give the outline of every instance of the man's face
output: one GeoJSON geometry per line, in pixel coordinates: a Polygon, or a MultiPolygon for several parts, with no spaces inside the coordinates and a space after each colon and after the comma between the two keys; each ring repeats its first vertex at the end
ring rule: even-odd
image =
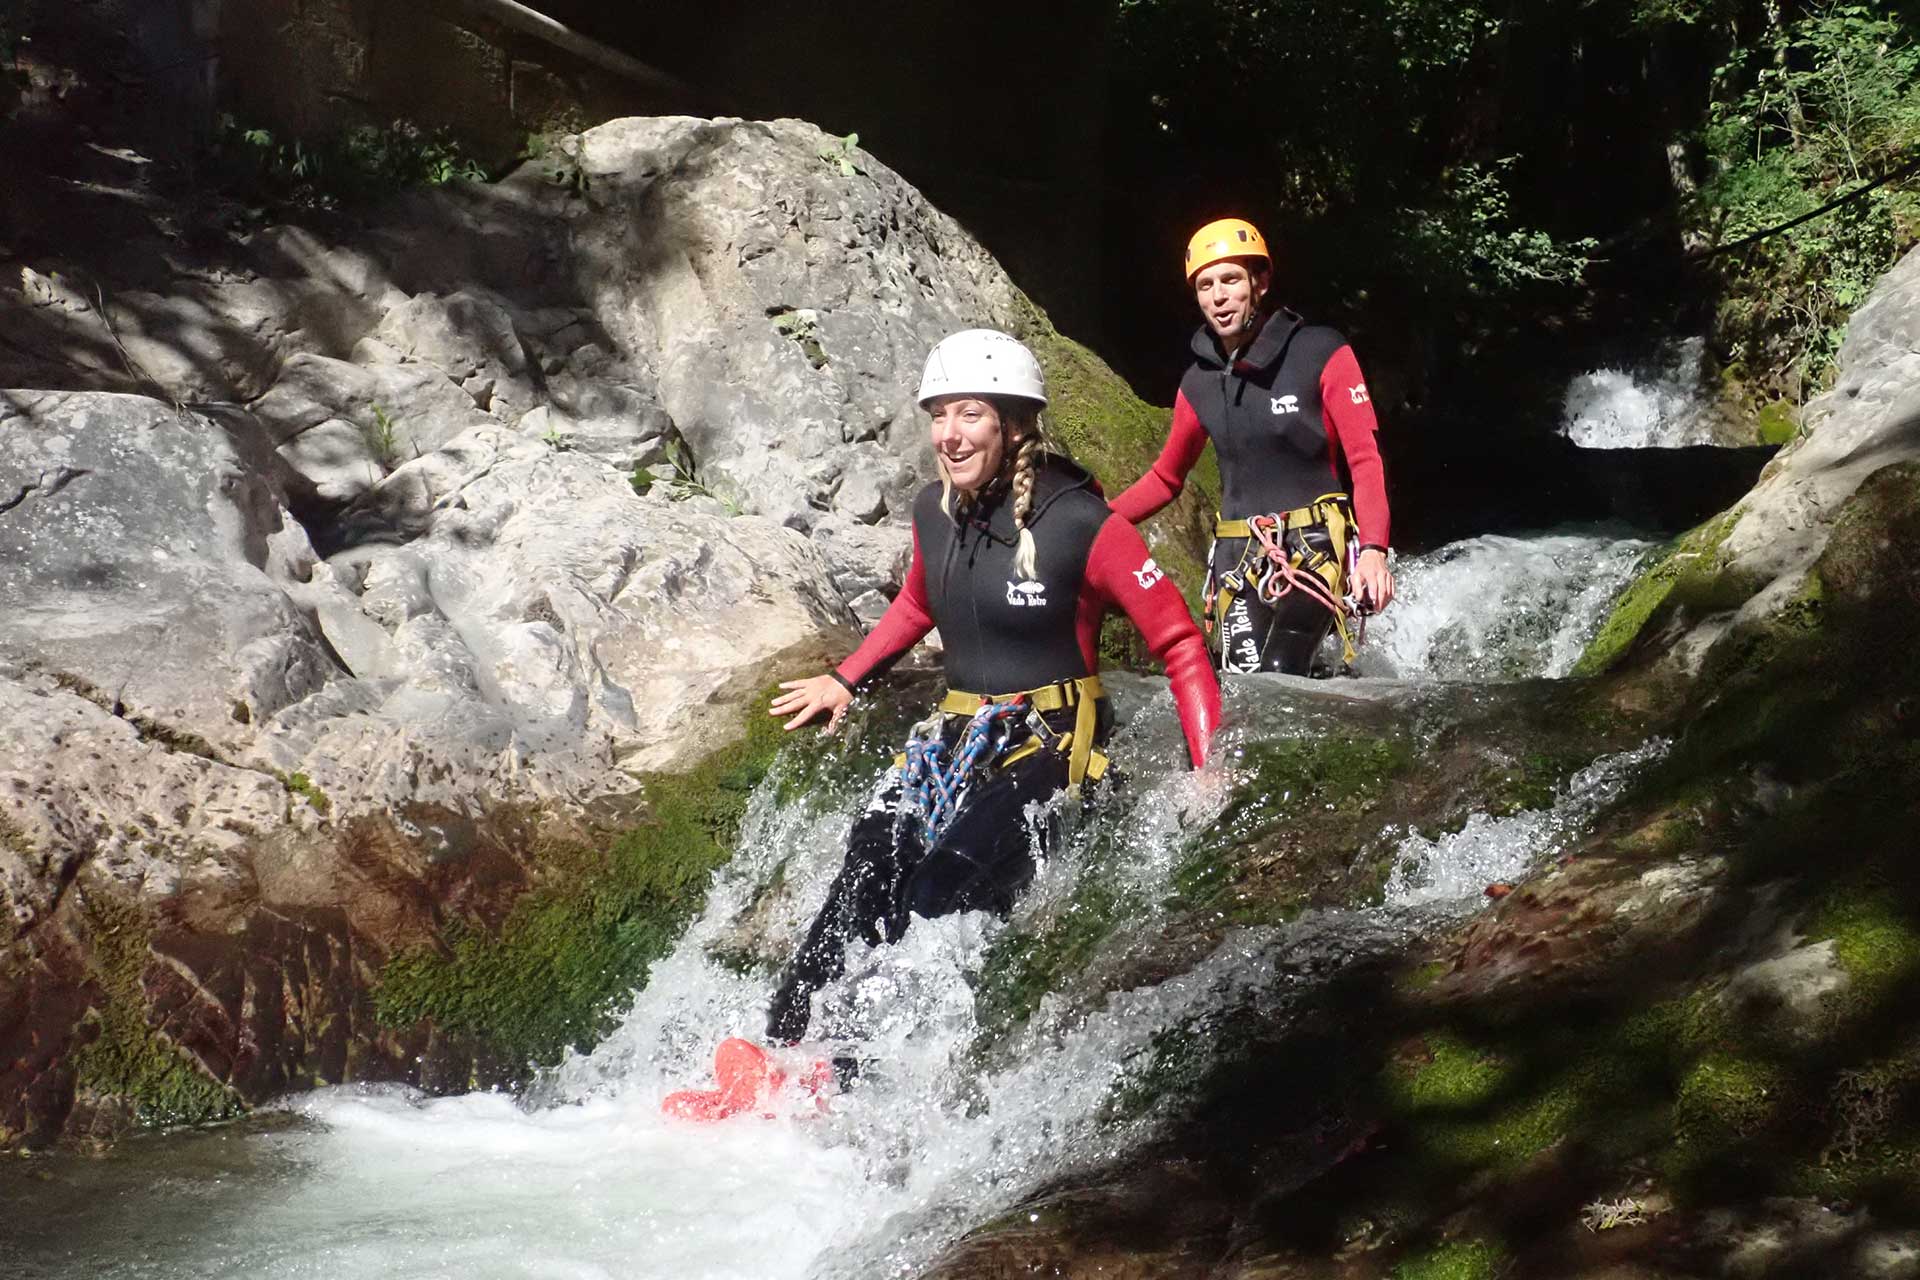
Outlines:
{"type": "Polygon", "coordinates": [[[1233,339],[1248,331],[1259,304],[1266,291],[1268,275],[1264,268],[1247,259],[1231,258],[1203,267],[1193,278],[1196,301],[1206,321],[1218,338],[1233,339]]]}

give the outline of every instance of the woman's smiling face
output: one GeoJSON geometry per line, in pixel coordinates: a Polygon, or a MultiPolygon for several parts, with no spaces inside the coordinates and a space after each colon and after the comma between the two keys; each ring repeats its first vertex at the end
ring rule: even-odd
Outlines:
{"type": "Polygon", "coordinates": [[[997,475],[1006,455],[1006,443],[1001,415],[990,401],[976,396],[953,395],[936,398],[928,403],[932,445],[953,486],[962,491],[979,491],[997,475]]]}

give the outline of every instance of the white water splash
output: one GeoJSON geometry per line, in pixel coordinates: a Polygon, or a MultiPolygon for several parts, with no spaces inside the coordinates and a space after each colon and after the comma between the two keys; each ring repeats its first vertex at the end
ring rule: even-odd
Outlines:
{"type": "Polygon", "coordinates": [[[1694,337],[1672,343],[1654,369],[1638,373],[1607,367],[1573,378],[1564,394],[1561,433],[1581,447],[1610,449],[1683,446],[1713,443],[1713,415],[1703,391],[1704,338],[1694,337]]]}
{"type": "Polygon", "coordinates": [[[1460,830],[1433,840],[1415,833],[1402,839],[1385,894],[1388,906],[1413,906],[1433,902],[1477,900],[1490,883],[1513,880],[1561,853],[1601,807],[1615,798],[1644,766],[1664,755],[1670,743],[1657,737],[1631,750],[1603,757],[1571,776],[1550,809],[1523,811],[1500,819],[1480,812],[1471,816],[1460,830]]]}
{"type": "MultiPolygon", "coordinates": [[[[1470,913],[1487,878],[1511,876],[1547,856],[1660,747],[1655,743],[1584,770],[1550,812],[1474,823],[1442,842],[1407,841],[1383,909],[1308,914],[1285,927],[1230,930],[1213,953],[1184,973],[1086,1005],[1051,996],[988,1067],[974,1060],[976,986],[1000,923],[978,913],[915,923],[898,945],[854,949],[846,977],[823,991],[821,1020],[847,1039],[864,1064],[858,1081],[822,1112],[800,1093],[772,1111],[701,1126],[663,1117],[658,1102],[669,1089],[706,1084],[707,1056],[722,1035],[759,1032],[769,979],[729,968],[743,918],[778,951],[792,947],[839,864],[851,813],[775,805],[771,786],[753,797],[735,860],[716,874],[707,910],[659,965],[617,1032],[592,1053],[572,1058],[522,1101],[494,1093],[432,1100],[400,1088],[321,1090],[290,1105],[306,1123],[288,1132],[233,1137],[236,1160],[204,1178],[170,1164],[165,1178],[121,1191],[137,1227],[104,1232],[80,1274],[114,1280],[193,1278],[551,1280],[862,1280],[918,1274],[961,1232],[1006,1211],[1045,1181],[1115,1160],[1151,1136],[1156,1115],[1113,1104],[1155,1064],[1170,1038],[1209,1053],[1218,1022],[1257,1002],[1272,1012],[1359,953],[1396,946],[1436,917],[1470,913]]],[[[1178,752],[1178,730],[1163,692],[1119,736],[1142,781],[1103,818],[1076,831],[1020,901],[1012,925],[1030,925],[1064,908],[1090,858],[1148,903],[1163,899],[1170,871],[1235,793],[1231,763],[1194,774],[1158,765],[1178,752]]],[[[1222,761],[1251,734],[1316,733],[1313,712],[1277,701],[1226,732],[1222,761]]],[[[1145,917],[1125,929],[1151,935],[1145,917]]]]}
{"type": "Polygon", "coordinates": [[[1370,622],[1355,666],[1361,674],[1407,678],[1492,679],[1567,675],[1598,629],[1615,597],[1627,585],[1654,543],[1600,529],[1513,536],[1485,535],[1452,543],[1426,554],[1405,558],[1396,567],[1396,601],[1370,622]]]}
{"type": "MultiPolygon", "coordinates": [[[[228,1276],[365,1280],[409,1277],[724,1280],[912,1275],[962,1231],[1010,1206],[1042,1179],[1108,1159],[1140,1142],[1150,1120],[1107,1115],[1115,1090],[1166,1028],[1191,1023],[1225,992],[1249,989],[1271,973],[1272,957],[1259,937],[1232,941],[1186,975],[1113,998],[1070,1030],[1029,1031],[1005,1068],[984,1071],[968,1057],[975,1037],[974,993],[990,942],[1007,925],[979,913],[916,922],[898,945],[853,949],[846,976],[822,992],[820,1022],[838,1032],[864,1063],[858,1080],[823,1113],[796,1090],[773,1114],[699,1125],[663,1117],[659,1101],[671,1089],[708,1085],[712,1047],[727,1034],[760,1035],[770,980],[721,963],[744,915],[777,951],[792,949],[840,862],[851,814],[775,806],[769,786],[753,798],[735,860],[716,875],[707,910],[661,963],[618,1030],[592,1053],[570,1059],[522,1101],[494,1093],[432,1099],[399,1087],[321,1089],[289,1104],[307,1123],[292,1131],[244,1139],[280,1172],[212,1216],[175,1188],[143,1191],[151,1212],[194,1219],[183,1239],[87,1268],[112,1280],[228,1276]],[[790,891],[765,897],[776,879],[790,891]]],[[[1215,816],[1230,794],[1216,776],[1157,770],[1125,804],[1130,866],[1144,878],[1174,863],[1178,844],[1215,816]]],[[[1025,921],[1073,889],[1080,839],[1051,860],[1014,917],[1025,921]]],[[[1177,739],[1158,708],[1138,736],[1177,739]]]]}

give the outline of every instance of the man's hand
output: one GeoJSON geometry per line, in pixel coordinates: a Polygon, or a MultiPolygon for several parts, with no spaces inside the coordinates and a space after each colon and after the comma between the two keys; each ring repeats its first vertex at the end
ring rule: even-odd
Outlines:
{"type": "Polygon", "coordinates": [[[830,714],[823,732],[830,734],[838,728],[852,699],[852,694],[833,676],[829,674],[796,681],[781,682],[780,689],[789,691],[776,696],[770,706],[769,715],[791,717],[783,726],[784,730],[791,731],[808,722],[823,710],[830,714]]]}
{"type": "Polygon", "coordinates": [[[1354,596],[1363,603],[1364,611],[1378,612],[1386,608],[1394,597],[1394,577],[1389,567],[1386,553],[1377,549],[1369,549],[1361,552],[1354,570],[1352,588],[1354,596]]]}

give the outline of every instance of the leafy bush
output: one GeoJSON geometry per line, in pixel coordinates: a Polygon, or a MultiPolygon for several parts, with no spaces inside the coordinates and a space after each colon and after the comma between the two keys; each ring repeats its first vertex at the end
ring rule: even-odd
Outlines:
{"type": "Polygon", "coordinates": [[[308,207],[328,208],[382,198],[410,188],[460,181],[487,181],[490,175],[446,130],[425,131],[402,119],[384,126],[360,125],[317,142],[280,138],[264,128],[242,126],[230,115],[221,115],[211,147],[212,168],[225,181],[258,198],[308,207]]]}
{"type": "MultiPolygon", "coordinates": [[[[1717,92],[1701,137],[1715,170],[1688,212],[1695,228],[1725,243],[1781,225],[1887,172],[1920,147],[1920,49],[1891,5],[1827,2],[1771,24],[1764,38],[1736,48],[1715,76],[1717,92]]],[[[1889,185],[1719,260],[1726,291],[1718,320],[1727,343],[1754,383],[1800,393],[1825,381],[1847,316],[1920,227],[1920,198],[1910,180],[1889,185]]]]}

